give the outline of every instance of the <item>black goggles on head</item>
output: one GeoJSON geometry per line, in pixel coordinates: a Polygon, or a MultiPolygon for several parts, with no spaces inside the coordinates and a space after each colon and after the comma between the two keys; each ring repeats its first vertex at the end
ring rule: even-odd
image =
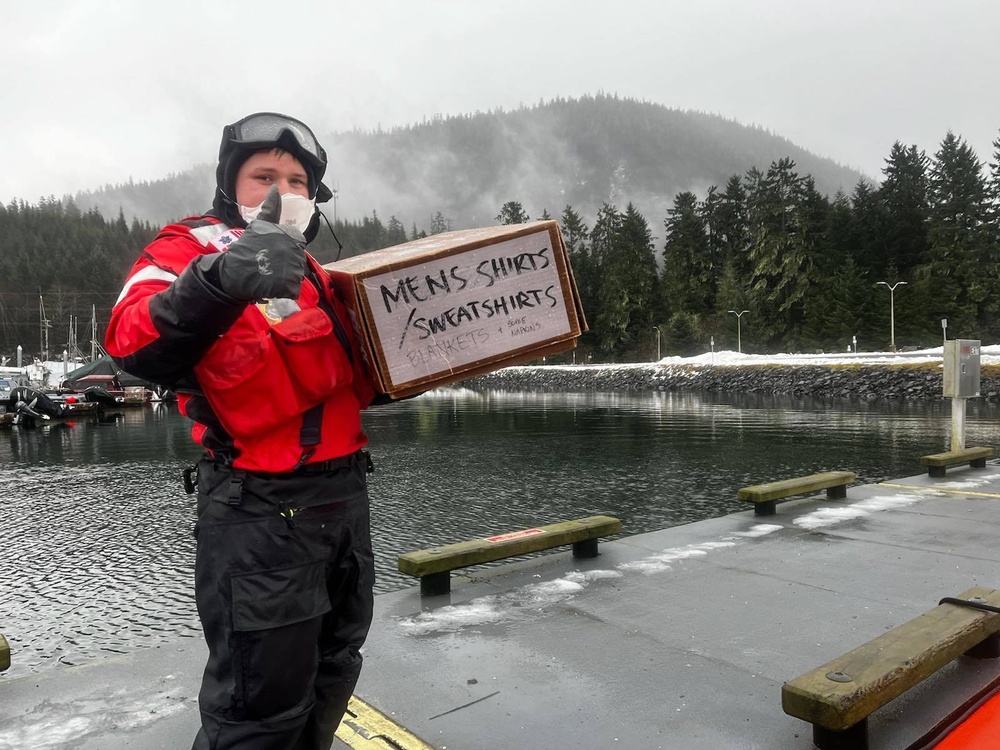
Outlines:
{"type": "Polygon", "coordinates": [[[293,138],[303,153],[317,166],[325,167],[327,163],[326,153],[309,127],[297,119],[282,114],[265,112],[251,115],[225,128],[223,143],[220,149],[220,160],[229,142],[250,148],[280,144],[283,139],[289,137],[293,138]]]}

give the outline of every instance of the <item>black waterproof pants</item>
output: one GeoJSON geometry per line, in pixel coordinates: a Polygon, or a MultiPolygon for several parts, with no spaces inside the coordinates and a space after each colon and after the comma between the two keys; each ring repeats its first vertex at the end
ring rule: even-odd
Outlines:
{"type": "Polygon", "coordinates": [[[204,459],[199,465],[196,576],[196,602],[210,654],[199,697],[202,725],[192,750],[329,750],[359,675],[362,661],[360,650],[371,624],[374,574],[370,536],[365,457],[340,469],[283,475],[244,474],[204,459]]]}

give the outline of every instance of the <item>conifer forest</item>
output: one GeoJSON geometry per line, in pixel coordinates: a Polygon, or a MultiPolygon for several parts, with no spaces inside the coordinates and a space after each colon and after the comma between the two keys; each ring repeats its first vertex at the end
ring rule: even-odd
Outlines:
{"type": "MultiPolygon", "coordinates": [[[[561,225],[590,328],[576,351],[559,356],[560,361],[618,362],[651,361],[657,353],[688,355],[737,347],[737,325],[743,352],[844,351],[856,340],[859,351],[888,349],[891,296],[897,348],[939,346],[945,318],[949,337],[1000,342],[1000,136],[985,161],[957,134],[948,131],[932,155],[914,145],[895,143],[886,157],[879,185],[860,179],[851,191],[825,195],[790,156],[736,174],[698,195],[685,189],[665,198],[666,215],[646,216],[632,203],[603,202],[589,221],[580,209],[552,198],[552,205],[530,217],[521,196],[509,194],[488,223],[514,223],[554,217],[561,225]]],[[[91,318],[95,317],[100,338],[128,269],[159,228],[150,223],[78,208],[72,199],[51,199],[34,204],[18,201],[0,207],[0,354],[9,357],[20,343],[30,361],[48,343],[50,359],[58,357],[70,341],[70,320],[77,320],[79,342],[89,341],[91,318]]],[[[405,225],[394,215],[384,222],[374,210],[359,219],[336,218],[333,228],[342,250],[325,229],[309,249],[322,262],[449,230],[452,223],[444,210],[432,214],[428,226],[405,225]]]]}

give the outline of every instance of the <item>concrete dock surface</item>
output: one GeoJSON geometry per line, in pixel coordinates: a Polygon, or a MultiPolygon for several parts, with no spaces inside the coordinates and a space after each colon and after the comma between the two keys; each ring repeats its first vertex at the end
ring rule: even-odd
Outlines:
{"type": "MultiPolygon", "coordinates": [[[[812,726],[781,711],[781,684],[875,638],[974,586],[1000,588],[1000,466],[992,462],[985,469],[951,468],[944,479],[918,475],[879,484],[850,486],[846,501],[817,497],[780,503],[776,516],[756,517],[752,510],[651,533],[601,542],[599,558],[579,560],[564,551],[453,575],[452,594],[421,599],[418,587],[376,597],[376,611],[356,696],[438,750],[505,750],[509,748],[807,750],[812,747],[812,726]]],[[[0,677],[0,750],[151,750],[189,748],[198,725],[197,690],[206,652],[199,639],[185,638],[175,644],[14,679],[0,677]]],[[[869,718],[872,750],[905,750],[978,692],[1000,678],[1000,660],[959,658],[869,718]]],[[[340,735],[357,748],[419,747],[387,740],[345,722],[340,735]]]]}

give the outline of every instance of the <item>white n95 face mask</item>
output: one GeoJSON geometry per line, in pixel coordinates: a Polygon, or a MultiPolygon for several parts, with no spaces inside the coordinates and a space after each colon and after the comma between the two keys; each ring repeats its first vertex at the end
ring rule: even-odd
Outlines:
{"type": "MultiPolygon", "coordinates": [[[[315,212],[315,200],[296,194],[289,193],[281,196],[281,209],[279,225],[292,225],[304,234],[315,212]]],[[[250,207],[239,205],[239,210],[242,217],[248,224],[258,217],[263,205],[263,201],[256,206],[250,207]]]]}

